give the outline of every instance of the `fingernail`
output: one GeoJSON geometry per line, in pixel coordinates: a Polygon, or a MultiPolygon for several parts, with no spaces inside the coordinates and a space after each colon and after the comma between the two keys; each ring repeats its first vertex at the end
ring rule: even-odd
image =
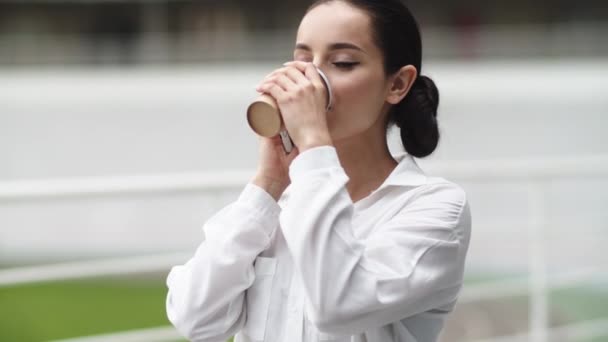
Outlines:
{"type": "Polygon", "coordinates": [[[290,64],[292,64],[291,60],[290,62],[283,63],[284,66],[286,66],[290,64]]]}

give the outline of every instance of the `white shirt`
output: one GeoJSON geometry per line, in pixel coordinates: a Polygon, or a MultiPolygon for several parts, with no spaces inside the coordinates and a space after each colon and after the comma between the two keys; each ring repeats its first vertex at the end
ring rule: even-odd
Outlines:
{"type": "Polygon", "coordinates": [[[194,256],[183,265],[173,267],[167,278],[168,293],[166,303],[167,317],[181,334],[193,341],[225,341],[235,334],[235,342],[264,341],[270,342],[331,341],[368,342],[436,342],[447,314],[453,309],[463,282],[463,271],[470,238],[471,220],[466,194],[461,187],[442,178],[426,176],[410,155],[403,153],[396,158],[399,163],[383,184],[369,195],[353,204],[346,187],[349,179],[340,163],[334,146],[322,146],[304,151],[293,160],[289,170],[291,183],[278,202],[262,189],[251,183],[247,184],[237,200],[222,209],[206,222],[203,228],[205,237],[194,256]]]}

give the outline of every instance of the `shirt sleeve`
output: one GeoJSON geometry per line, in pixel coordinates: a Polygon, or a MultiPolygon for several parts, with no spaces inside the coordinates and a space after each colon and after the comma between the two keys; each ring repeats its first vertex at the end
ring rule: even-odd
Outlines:
{"type": "Polygon", "coordinates": [[[166,310],[168,318],[180,333],[190,340],[199,341],[211,341],[226,340],[242,327],[246,316],[243,312],[244,298],[244,291],[253,284],[255,276],[253,263],[256,257],[270,245],[271,239],[277,227],[280,208],[276,201],[265,191],[252,183],[248,183],[237,200],[220,210],[205,223],[203,229],[204,234],[203,241],[197,249],[193,257],[183,265],[173,266],[167,278],[168,293],[166,299],[166,310]]]}
{"type": "Polygon", "coordinates": [[[321,146],[306,151],[295,158],[290,167],[291,186],[290,199],[280,215],[280,225],[306,293],[306,313],[322,333],[355,335],[371,328],[382,326],[455,301],[462,284],[465,257],[469,242],[470,226],[470,214],[464,191],[452,182],[419,186],[407,204],[389,221],[377,227],[364,239],[357,239],[353,225],[353,204],[345,185],[349,179],[340,164],[335,148],[331,146],[321,146]]]}

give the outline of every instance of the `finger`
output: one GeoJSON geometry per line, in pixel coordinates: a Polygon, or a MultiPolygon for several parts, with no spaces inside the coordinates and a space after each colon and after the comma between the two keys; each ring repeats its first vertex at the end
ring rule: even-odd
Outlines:
{"type": "Polygon", "coordinates": [[[274,83],[270,81],[266,81],[256,86],[256,91],[260,92],[261,93],[268,92],[268,90],[274,83]]]}
{"type": "MultiPolygon", "coordinates": [[[[283,73],[289,68],[287,67],[283,67],[278,69],[277,69],[266,75],[262,80],[257,86],[258,87],[262,84],[267,81],[275,78],[278,74],[283,73]]],[[[303,71],[302,72],[303,74],[303,71]]]]}
{"type": "Polygon", "coordinates": [[[297,87],[298,86],[291,78],[284,74],[279,74],[274,81],[274,83],[275,83],[282,87],[285,91],[289,92],[294,91],[297,87]]]}
{"type": "Polygon", "coordinates": [[[306,80],[306,78],[304,74],[305,68],[301,66],[301,72],[298,68],[291,66],[287,66],[276,70],[269,74],[266,78],[266,80],[272,80],[277,78],[281,75],[286,75],[290,78],[297,84],[301,81],[306,80]]]}
{"type": "Polygon", "coordinates": [[[283,67],[273,70],[273,71],[266,75],[266,78],[274,76],[277,74],[282,73],[288,68],[287,66],[283,66],[283,67]]]}
{"type": "Polygon", "coordinates": [[[315,66],[312,62],[294,61],[284,63],[284,65],[294,67],[301,71],[313,84],[317,88],[321,88],[325,86],[325,85],[315,66]]]}
{"type": "Polygon", "coordinates": [[[314,84],[317,89],[323,89],[325,86],[324,82],[318,72],[317,69],[313,63],[309,63],[306,65],[305,72],[305,76],[314,84]]]}
{"type": "MultiPolygon", "coordinates": [[[[275,93],[277,94],[282,93],[280,94],[285,93],[289,91],[290,90],[289,86],[287,82],[281,81],[279,83],[278,79],[273,79],[265,82],[257,88],[258,91],[262,93],[268,93],[272,95],[274,95],[271,90],[275,89],[275,93]]],[[[275,97],[275,99],[277,99],[278,100],[279,99],[275,97]]]]}
{"type": "Polygon", "coordinates": [[[273,74],[266,77],[257,85],[256,84],[256,89],[257,91],[261,91],[261,87],[262,89],[265,85],[267,86],[270,84],[274,83],[275,78],[276,80],[276,75],[273,74]]]}
{"type": "Polygon", "coordinates": [[[310,64],[310,62],[296,61],[290,61],[285,63],[282,65],[289,67],[295,67],[303,72],[304,72],[307,64],[310,64]]]}
{"type": "Polygon", "coordinates": [[[305,85],[309,83],[310,81],[304,74],[303,72],[298,69],[294,67],[288,67],[284,74],[286,75],[297,84],[300,85],[305,85]]]}
{"type": "Polygon", "coordinates": [[[267,143],[271,145],[278,145],[283,144],[279,135],[275,135],[277,136],[269,137],[259,136],[259,140],[263,142],[267,143]]]}
{"type": "Polygon", "coordinates": [[[282,102],[284,98],[285,100],[286,94],[285,90],[283,90],[281,86],[280,86],[275,83],[271,83],[273,84],[268,85],[264,88],[263,92],[268,93],[278,102],[282,102]]]}

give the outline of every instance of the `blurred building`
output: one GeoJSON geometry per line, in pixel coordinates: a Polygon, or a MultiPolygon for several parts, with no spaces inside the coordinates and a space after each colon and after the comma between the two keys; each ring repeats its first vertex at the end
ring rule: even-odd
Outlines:
{"type": "MultiPolygon", "coordinates": [[[[290,58],[296,30],[303,13],[311,1],[245,0],[204,1],[188,0],[175,1],[91,0],[84,1],[40,0],[1,0],[0,5],[0,65],[65,64],[143,64],[150,63],[175,64],[224,61],[281,61],[290,58]]],[[[545,58],[608,56],[608,2],[600,0],[567,1],[561,0],[523,1],[430,1],[414,0],[407,2],[415,13],[423,27],[426,57],[435,59],[520,58],[540,57],[545,58]]]]}

